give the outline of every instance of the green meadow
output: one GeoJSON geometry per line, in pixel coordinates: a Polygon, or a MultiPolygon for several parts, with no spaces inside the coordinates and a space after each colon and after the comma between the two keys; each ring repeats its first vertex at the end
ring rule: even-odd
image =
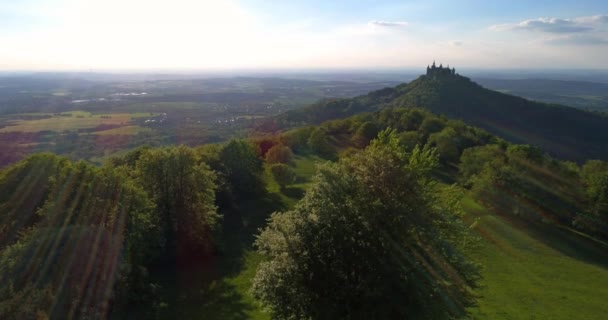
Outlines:
{"type": "Polygon", "coordinates": [[[546,224],[527,225],[516,220],[487,213],[484,208],[469,199],[464,199],[463,204],[470,216],[480,218],[476,228],[482,239],[482,245],[478,254],[478,259],[483,265],[481,288],[478,292],[480,296],[478,307],[470,311],[475,319],[604,319],[608,313],[606,299],[608,295],[608,248],[568,231],[559,230],[546,224]]]}

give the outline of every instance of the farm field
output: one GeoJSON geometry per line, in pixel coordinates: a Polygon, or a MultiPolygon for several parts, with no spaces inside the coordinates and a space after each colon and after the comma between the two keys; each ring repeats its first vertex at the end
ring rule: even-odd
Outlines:
{"type": "Polygon", "coordinates": [[[138,126],[130,125],[128,126],[114,128],[106,130],[98,131],[95,132],[96,135],[106,136],[113,135],[134,135],[143,132],[150,132],[153,130],[150,128],[138,126]]]}
{"type": "MultiPolygon", "coordinates": [[[[111,126],[127,126],[133,118],[138,118],[151,117],[155,114],[147,113],[119,113],[95,114],[84,111],[71,111],[53,115],[47,114],[38,114],[38,116],[47,118],[20,120],[8,120],[6,127],[0,129],[0,132],[30,132],[53,131],[59,132],[71,130],[86,129],[94,128],[100,126],[106,125],[111,126]]],[[[24,115],[14,115],[13,118],[16,118],[24,115]]]]}

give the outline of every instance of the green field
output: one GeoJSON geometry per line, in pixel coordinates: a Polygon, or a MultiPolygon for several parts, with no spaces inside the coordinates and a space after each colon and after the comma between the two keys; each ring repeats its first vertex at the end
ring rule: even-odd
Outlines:
{"type": "MultiPolygon", "coordinates": [[[[94,114],[84,111],[71,111],[58,114],[35,114],[41,116],[50,116],[50,118],[27,120],[17,119],[19,120],[8,120],[8,126],[0,129],[0,132],[29,132],[52,131],[62,132],[68,130],[74,130],[92,128],[101,125],[121,125],[128,126],[132,118],[150,117],[155,115],[147,112],[133,113],[120,113],[94,114]]],[[[25,115],[34,115],[32,114],[22,114],[25,115]]],[[[15,115],[18,117],[23,115],[15,115]]]]}
{"type": "Polygon", "coordinates": [[[478,308],[471,310],[474,319],[606,319],[608,308],[606,301],[608,294],[608,249],[592,243],[577,235],[559,231],[548,225],[525,225],[516,221],[511,222],[509,217],[501,217],[487,213],[484,208],[466,198],[463,205],[470,214],[481,219],[476,228],[484,241],[478,257],[484,268],[478,308]]]}

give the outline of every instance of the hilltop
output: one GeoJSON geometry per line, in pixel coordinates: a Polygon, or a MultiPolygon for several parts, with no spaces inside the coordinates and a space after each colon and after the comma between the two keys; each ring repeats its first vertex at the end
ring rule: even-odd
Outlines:
{"type": "Polygon", "coordinates": [[[487,89],[449,68],[433,66],[427,68],[427,73],[408,83],[371,92],[368,94],[349,99],[334,99],[324,100],[310,106],[282,114],[276,119],[281,126],[309,124],[317,124],[327,120],[343,118],[362,112],[371,112],[390,107],[423,108],[435,113],[462,120],[472,125],[478,126],[514,143],[526,143],[539,146],[556,156],[567,159],[580,161],[585,159],[596,158],[604,159],[608,157],[608,118],[603,115],[560,105],[542,103],[487,89]]]}

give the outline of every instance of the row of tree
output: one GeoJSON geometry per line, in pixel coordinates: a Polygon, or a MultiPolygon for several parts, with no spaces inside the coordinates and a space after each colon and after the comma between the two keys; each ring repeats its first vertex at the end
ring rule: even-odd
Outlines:
{"type": "Polygon", "coordinates": [[[158,287],[149,277],[150,268],[161,265],[187,264],[214,254],[221,248],[218,238],[222,209],[234,204],[230,201],[253,196],[265,188],[261,178],[263,165],[255,146],[247,141],[235,140],[228,143],[195,149],[182,146],[166,148],[141,148],[112,159],[99,168],[81,161],[75,162],[50,154],[33,155],[0,172],[0,319],[54,318],[69,319],[102,319],[110,317],[126,317],[137,309],[146,318],[153,317],[158,307],[158,287]]]}
{"type": "Polygon", "coordinates": [[[499,213],[514,213],[526,218],[556,223],[569,227],[574,227],[592,236],[608,239],[608,209],[606,205],[606,162],[592,159],[581,165],[567,161],[561,161],[551,157],[537,147],[511,144],[478,128],[467,125],[461,121],[448,119],[421,109],[403,108],[386,108],[377,112],[353,116],[345,119],[329,121],[318,126],[295,129],[281,134],[280,141],[298,153],[315,153],[333,160],[349,150],[363,148],[381,129],[392,128],[396,130],[400,142],[406,150],[411,150],[417,145],[428,145],[437,149],[441,166],[434,173],[448,182],[457,182],[473,190],[473,197],[499,213]]]}

